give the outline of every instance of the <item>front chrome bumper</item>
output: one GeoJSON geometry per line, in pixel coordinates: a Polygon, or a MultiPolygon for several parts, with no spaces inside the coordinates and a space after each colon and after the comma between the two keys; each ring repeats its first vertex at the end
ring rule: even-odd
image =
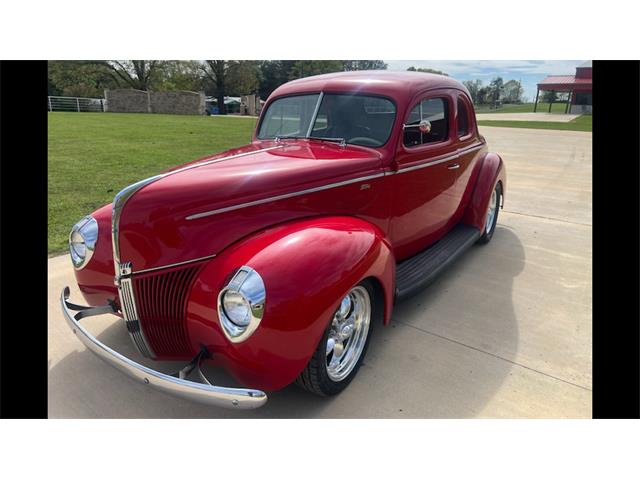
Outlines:
{"type": "Polygon", "coordinates": [[[88,349],[105,361],[131,377],[158,390],[183,398],[213,406],[238,409],[252,409],[257,408],[265,404],[267,400],[266,394],[261,390],[220,387],[214,385],[199,383],[175,377],[156,371],[137,363],[115,351],[98,340],[79,324],[80,319],[86,316],[108,313],[108,307],[80,307],[68,302],[69,294],[69,288],[65,286],[60,297],[62,311],[69,326],[73,332],[88,349]]]}

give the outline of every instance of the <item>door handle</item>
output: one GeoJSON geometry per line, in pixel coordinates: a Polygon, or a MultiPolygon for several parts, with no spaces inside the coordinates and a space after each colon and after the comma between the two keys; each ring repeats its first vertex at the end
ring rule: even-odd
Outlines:
{"type": "Polygon", "coordinates": [[[459,165],[461,164],[455,163],[452,164],[447,167],[447,168],[451,170],[457,169],[461,166],[459,165]]]}

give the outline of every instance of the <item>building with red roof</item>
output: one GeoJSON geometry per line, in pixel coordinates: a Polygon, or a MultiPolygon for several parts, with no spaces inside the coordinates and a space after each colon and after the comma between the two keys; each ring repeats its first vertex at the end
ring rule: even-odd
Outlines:
{"type": "MultiPolygon", "coordinates": [[[[550,75],[537,84],[537,91],[534,112],[537,110],[538,99],[540,91],[569,92],[569,97],[564,113],[580,114],[585,113],[592,114],[592,61],[587,61],[577,67],[575,75],[550,75]]],[[[551,111],[551,103],[548,110],[551,111]]]]}

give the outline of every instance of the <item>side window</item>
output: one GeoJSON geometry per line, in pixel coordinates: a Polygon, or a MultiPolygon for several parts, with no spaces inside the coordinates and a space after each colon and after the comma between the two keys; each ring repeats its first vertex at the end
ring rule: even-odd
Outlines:
{"type": "Polygon", "coordinates": [[[444,141],[448,138],[448,101],[444,98],[432,98],[420,102],[412,109],[405,123],[403,141],[405,146],[410,147],[419,145],[444,141]],[[430,123],[430,132],[422,132],[419,127],[420,122],[425,120],[430,123]]]}
{"type": "Polygon", "coordinates": [[[457,133],[458,137],[463,137],[469,134],[469,116],[468,109],[464,101],[459,97],[457,103],[458,108],[457,125],[457,133]]]}

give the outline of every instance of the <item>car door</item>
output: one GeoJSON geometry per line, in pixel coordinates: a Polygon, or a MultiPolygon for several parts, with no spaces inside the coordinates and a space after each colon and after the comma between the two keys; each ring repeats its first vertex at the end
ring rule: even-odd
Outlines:
{"type": "Polygon", "coordinates": [[[450,225],[450,221],[456,209],[455,196],[455,183],[456,179],[455,164],[457,145],[453,134],[453,92],[446,90],[433,90],[417,97],[411,105],[405,118],[401,141],[399,141],[395,164],[396,170],[389,179],[392,183],[393,193],[393,213],[390,223],[390,233],[397,259],[400,260],[418,252],[441,237],[450,225]],[[420,123],[425,121],[429,131],[422,131],[419,127],[420,123]]]}
{"type": "Polygon", "coordinates": [[[473,107],[470,100],[466,94],[460,92],[456,93],[455,135],[457,142],[457,152],[458,156],[456,160],[456,186],[454,191],[456,208],[454,216],[454,222],[458,221],[462,216],[470,198],[473,185],[478,172],[479,162],[484,144],[478,137],[473,107]]]}

